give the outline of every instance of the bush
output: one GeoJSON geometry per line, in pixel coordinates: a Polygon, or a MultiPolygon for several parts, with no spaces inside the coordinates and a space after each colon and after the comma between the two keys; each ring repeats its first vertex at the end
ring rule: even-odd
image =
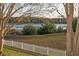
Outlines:
{"type": "Polygon", "coordinates": [[[64,31],[61,27],[57,27],[59,28],[56,30],[57,33],[64,32],[64,31]]]}
{"type": "Polygon", "coordinates": [[[24,35],[33,35],[37,33],[37,31],[35,27],[31,24],[24,26],[23,31],[22,31],[24,35]]]}
{"type": "Polygon", "coordinates": [[[56,25],[55,27],[54,23],[52,23],[48,21],[43,25],[43,26],[38,29],[38,34],[50,34],[55,32],[56,30],[56,25]]]}

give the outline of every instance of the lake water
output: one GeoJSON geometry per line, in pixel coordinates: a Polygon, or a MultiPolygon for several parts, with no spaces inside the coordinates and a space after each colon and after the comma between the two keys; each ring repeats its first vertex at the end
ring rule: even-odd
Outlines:
{"type": "MultiPolygon", "coordinates": [[[[14,29],[22,30],[25,25],[29,25],[27,24],[15,24],[13,28],[14,29]]],[[[60,27],[64,30],[66,30],[67,24],[55,24],[57,29],[59,27],[60,27]]],[[[43,24],[33,24],[33,26],[35,26],[37,28],[42,27],[43,24]]]]}

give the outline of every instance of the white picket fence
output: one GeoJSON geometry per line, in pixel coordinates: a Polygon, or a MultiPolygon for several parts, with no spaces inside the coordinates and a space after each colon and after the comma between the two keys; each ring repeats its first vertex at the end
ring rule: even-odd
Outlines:
{"type": "Polygon", "coordinates": [[[56,49],[48,48],[49,47],[44,47],[32,44],[29,44],[21,42],[17,42],[13,41],[5,40],[5,45],[6,45],[18,48],[30,51],[38,53],[45,55],[54,56],[64,56],[65,55],[65,51],[60,50],[56,49]]]}

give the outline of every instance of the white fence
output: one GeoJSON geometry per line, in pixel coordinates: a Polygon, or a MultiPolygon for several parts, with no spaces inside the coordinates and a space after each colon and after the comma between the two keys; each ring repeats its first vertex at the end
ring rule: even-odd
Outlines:
{"type": "Polygon", "coordinates": [[[29,44],[21,42],[17,42],[13,41],[5,40],[5,45],[6,45],[18,48],[30,51],[38,53],[45,55],[56,56],[64,56],[65,55],[65,51],[60,50],[56,49],[54,49],[46,47],[38,46],[33,44],[29,44]]]}

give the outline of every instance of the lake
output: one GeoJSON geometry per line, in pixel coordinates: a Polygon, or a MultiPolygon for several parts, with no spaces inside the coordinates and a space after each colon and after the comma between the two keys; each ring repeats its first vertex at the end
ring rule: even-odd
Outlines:
{"type": "MultiPolygon", "coordinates": [[[[29,25],[27,24],[15,24],[13,28],[12,26],[12,29],[22,30],[25,25],[29,25]]],[[[66,30],[67,26],[67,24],[55,24],[57,29],[58,28],[60,27],[64,30],[66,30]]],[[[37,28],[43,27],[41,26],[45,24],[33,24],[33,26],[35,26],[37,28]]]]}

